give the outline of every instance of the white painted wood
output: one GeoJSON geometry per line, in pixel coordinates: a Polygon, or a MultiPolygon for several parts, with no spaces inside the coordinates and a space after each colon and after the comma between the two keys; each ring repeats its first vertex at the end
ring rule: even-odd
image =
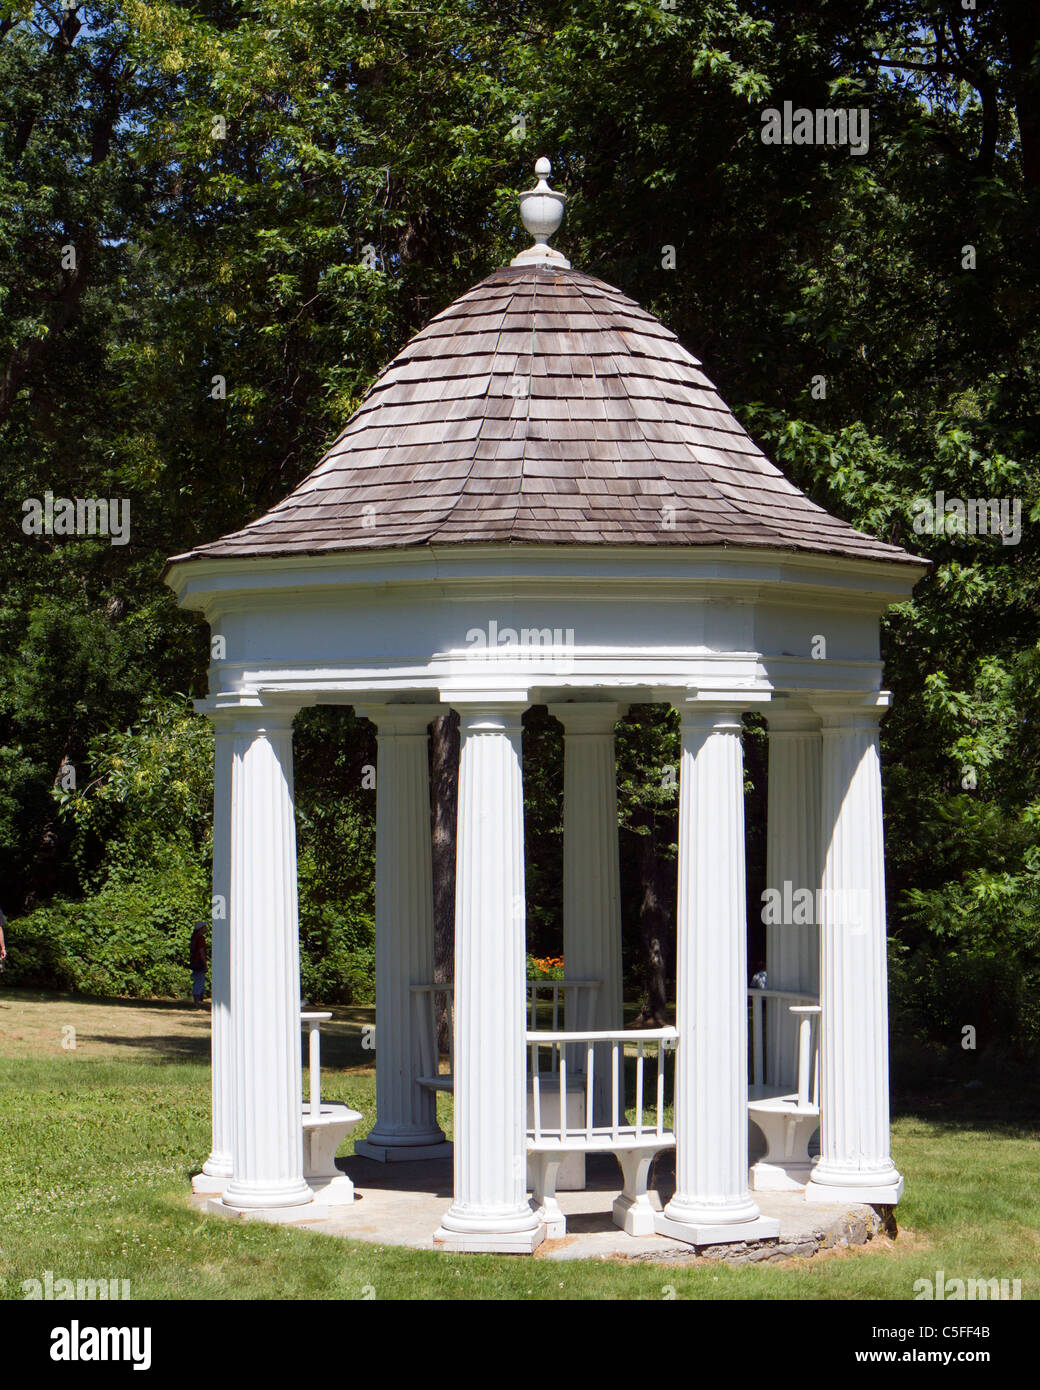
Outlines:
{"type": "MultiPolygon", "coordinates": [[[[816,998],[819,994],[819,929],[814,919],[816,893],[821,884],[820,809],[821,742],[819,717],[810,709],[772,701],[767,712],[769,736],[766,885],[783,899],[807,892],[812,895],[812,918],[809,922],[794,920],[766,925],[767,981],[769,989],[816,998]]],[[[769,1009],[770,1025],[767,1045],[769,1086],[791,1089],[796,1083],[797,1049],[797,1023],[787,1007],[769,1009]]],[[[807,916],[804,896],[796,899],[792,919],[807,916]]]]}
{"type": "Polygon", "coordinates": [[[622,1170],[623,1190],[613,1205],[613,1222],[636,1237],[653,1233],[660,1200],[646,1189],[653,1158],[659,1151],[675,1146],[675,1134],[664,1128],[664,1052],[678,1043],[678,1031],[670,1027],[654,1030],[528,1031],[530,1089],[527,1140],[528,1170],[536,1207],[551,1239],[566,1235],[566,1220],[555,1197],[558,1190],[566,1190],[561,1179],[568,1161],[591,1152],[613,1152],[622,1170]],[[612,1059],[610,1110],[598,1123],[593,1114],[594,1056],[604,1042],[612,1059]],[[646,1098],[645,1069],[647,1045],[655,1049],[657,1074],[655,1119],[650,1130],[646,1126],[642,1109],[646,1098]],[[623,1069],[626,1045],[635,1049],[634,1117],[628,1121],[623,1069]],[[584,1067],[567,1082],[567,1054],[584,1053],[584,1067]],[[566,1105],[560,1105],[560,1094],[566,1094],[566,1105]]]}
{"type": "Polygon", "coordinates": [[[818,1070],[818,1031],[815,1026],[821,1011],[817,1003],[788,1003],[797,996],[771,994],[768,1003],[771,1008],[786,1007],[798,1030],[798,1046],[796,1062],[797,1090],[753,1084],[749,1092],[749,1115],[766,1140],[766,1151],[751,1169],[750,1182],[753,1191],[776,1190],[801,1191],[809,1179],[814,1164],[809,1154],[809,1144],[819,1125],[818,1070]]]}
{"type": "Polygon", "coordinates": [[[211,1112],[212,1134],[211,1149],[200,1174],[192,1180],[194,1192],[218,1193],[223,1191],[232,1174],[233,1085],[234,1075],[230,1006],[231,985],[229,908],[231,863],[231,789],[234,734],[229,717],[211,714],[214,731],[214,801],[212,851],[213,858],[212,881],[213,908],[210,953],[211,993],[211,1112]]]}
{"type": "Polygon", "coordinates": [[[393,704],[358,708],[377,725],[376,813],[376,1122],[367,1138],[354,1146],[357,1153],[383,1162],[451,1153],[436,1119],[436,1096],[429,1088],[417,1085],[419,1050],[412,985],[432,978],[434,942],[428,746],[428,724],[442,712],[440,706],[393,704]]]}
{"type": "Polygon", "coordinates": [[[822,838],[826,846],[821,917],[821,1154],[806,1190],[806,1200],[819,1202],[847,1200],[881,1204],[897,1203],[904,1185],[890,1158],[887,992],[887,964],[879,730],[881,708],[819,701],[816,706],[823,719],[822,838]]]}
{"type": "Polygon", "coordinates": [[[748,1188],[747,1007],[743,758],[739,706],[690,703],[682,706],[679,835],[677,1026],[681,1041],[677,1053],[675,1097],[676,1193],[655,1222],[658,1232],[696,1245],[778,1235],[779,1223],[762,1218],[748,1188]]]}
{"type": "MultiPolygon", "coordinates": [[[[592,1002],[591,1027],[603,1030],[620,1029],[623,1019],[620,883],[614,727],[623,710],[616,703],[599,701],[552,704],[548,711],[564,726],[563,886],[564,956],[566,974],[578,979],[598,979],[602,982],[592,1002]]],[[[606,1116],[610,1102],[610,1080],[607,1067],[608,1054],[600,1050],[595,1060],[599,1075],[592,1100],[598,1116],[606,1116]]]]}
{"type": "Polygon", "coordinates": [[[454,1200],[433,1239],[441,1249],[531,1251],[544,1239],[544,1227],[527,1199],[524,1130],[525,1076],[524,1040],[525,922],[521,732],[522,702],[498,702],[460,708],[460,752],[456,887],[454,1095],[454,1200]]]}
{"type": "Polygon", "coordinates": [[[231,1015],[235,1079],[234,1098],[233,1173],[224,1191],[223,1206],[235,1209],[277,1209],[308,1205],[313,1195],[303,1176],[300,1085],[299,968],[291,713],[269,710],[235,717],[231,806],[231,1015]]]}
{"type": "Polygon", "coordinates": [[[304,1177],[314,1194],[314,1201],[325,1206],[351,1204],[355,1199],[354,1187],[351,1178],[336,1166],[335,1158],[339,1149],[361,1119],[362,1115],[342,1102],[323,1102],[321,1095],[321,1079],[320,1023],[332,1019],[332,1012],[309,1011],[300,1013],[300,1020],[307,1026],[309,1038],[309,1096],[302,1115],[304,1177]]]}

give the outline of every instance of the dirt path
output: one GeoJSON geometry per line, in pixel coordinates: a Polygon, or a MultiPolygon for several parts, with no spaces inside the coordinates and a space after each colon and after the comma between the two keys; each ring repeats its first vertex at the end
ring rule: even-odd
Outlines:
{"type": "MultiPolygon", "coordinates": [[[[136,1053],[134,1060],[150,1060],[161,1054],[165,1059],[208,1062],[210,1049],[210,1015],[208,1001],[204,1009],[195,1009],[189,1001],[149,1001],[101,999],[33,991],[0,990],[0,1057],[12,1059],[65,1054],[71,1058],[114,1058],[136,1053]]],[[[373,1022],[374,1008],[361,1006],[333,1006],[334,1019],[322,1027],[323,1065],[347,1066],[363,1071],[374,1070],[374,1050],[363,1046],[365,1027],[373,1022]]]]}

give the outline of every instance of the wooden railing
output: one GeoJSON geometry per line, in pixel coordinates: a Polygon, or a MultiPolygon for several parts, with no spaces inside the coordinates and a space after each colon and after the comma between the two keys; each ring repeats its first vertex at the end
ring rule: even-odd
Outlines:
{"type": "Polygon", "coordinates": [[[769,1056],[768,1047],[776,1047],[782,1024],[779,1018],[773,1022],[770,1017],[773,1010],[787,1014],[793,1007],[816,1006],[820,1002],[813,996],[801,992],[767,989],[749,988],[747,992],[750,1005],[751,1024],[750,1071],[750,1084],[753,1089],[776,1084],[776,1059],[769,1056]]]}
{"type": "Polygon", "coordinates": [[[528,1139],[539,1145],[547,1141],[580,1148],[609,1148],[656,1137],[662,1141],[675,1140],[665,1125],[665,1052],[677,1046],[679,1034],[672,1026],[659,1029],[632,1031],[527,1031],[525,1038],[530,1053],[529,1070],[532,1100],[528,1139]],[[610,1113],[607,1123],[595,1123],[594,1104],[597,1053],[605,1046],[610,1052],[610,1113]],[[568,1080],[577,1082],[582,1097],[581,1118],[576,1122],[568,1117],[568,1080]],[[634,1052],[633,1123],[627,1117],[626,1056],[634,1052]],[[555,1123],[546,1123],[543,1117],[543,1081],[551,1078],[555,1123]],[[648,1095],[646,1079],[646,1047],[656,1052],[656,1072],[652,1096],[648,1095]],[[577,1049],[583,1063],[578,1071],[568,1059],[577,1049]],[[545,1052],[551,1053],[549,1067],[541,1065],[545,1052]],[[649,1108],[654,1116],[648,1124],[644,1112],[649,1108]]]}

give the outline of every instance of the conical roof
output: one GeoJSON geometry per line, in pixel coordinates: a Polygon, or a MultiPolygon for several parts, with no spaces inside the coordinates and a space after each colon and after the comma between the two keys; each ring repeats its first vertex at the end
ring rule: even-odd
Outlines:
{"type": "Polygon", "coordinates": [[[555,259],[498,269],[439,314],[396,355],[316,468],[287,498],[251,525],[179,558],[283,556],[428,545],[521,544],[762,547],[921,564],[904,550],[865,535],[810,501],[767,459],[730,412],[699,363],[660,322],[613,286],[578,271],[552,251],[555,259]]]}

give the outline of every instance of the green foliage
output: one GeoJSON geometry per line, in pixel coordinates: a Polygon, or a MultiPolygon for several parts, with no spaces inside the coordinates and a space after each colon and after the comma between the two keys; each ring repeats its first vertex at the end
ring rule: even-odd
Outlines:
{"type": "Polygon", "coordinates": [[[189,991],[188,942],[194,921],[208,915],[210,888],[201,865],[167,847],[162,865],[149,866],[132,877],[115,871],[97,892],[80,902],[57,899],[11,924],[8,932],[10,967],[4,978],[13,984],[63,988],[100,996],[113,995],[156,997],[183,995],[189,991]]]}
{"type": "MultiPolygon", "coordinates": [[[[286,494],[314,464],[382,366],[427,319],[520,245],[514,198],[543,152],[570,198],[564,236],[572,263],[624,287],[697,352],[750,431],[814,500],[869,531],[928,556],[935,569],[885,622],[883,654],[895,701],[884,728],[889,926],[922,985],[962,969],[967,1002],[976,961],[999,959],[1030,981],[1037,963],[1040,610],[1040,304],[1034,244],[1040,197],[1040,26],[1030,6],[999,0],[970,12],[954,6],[688,0],[668,11],[655,0],[556,0],[536,8],[504,0],[432,0],[420,10],[346,0],[262,0],[245,7],[214,0],[87,0],[72,11],[23,0],[0,7],[0,885],[13,938],[52,911],[56,973],[75,913],[152,923],[160,962],[164,928],[148,907],[166,861],[183,866],[184,931],[198,913],[209,853],[209,735],[184,702],[206,692],[207,632],[161,585],[164,558],[244,524],[286,494]],[[807,106],[869,106],[870,153],[761,143],[761,108],[789,98],[807,106]],[[23,534],[22,502],[46,493],[128,499],[131,543],[23,534]],[[915,531],[917,503],[936,494],[1022,500],[1022,542],[915,531]],[[78,789],[64,794],[58,771],[74,765],[78,789]]],[[[297,779],[304,987],[312,996],[366,998],[371,988],[373,794],[360,772],[375,760],[370,727],[343,711],[309,711],[298,722],[297,779]]],[[[674,719],[650,708],[630,712],[618,740],[626,969],[639,962],[640,850],[651,841],[672,877],[676,795],[661,772],[678,764],[674,719]]],[[[539,711],[526,720],[529,933],[536,954],[560,951],[559,729],[539,711]]],[[[748,723],[749,897],[762,865],[763,749],[748,723]]],[[[1018,1035],[1032,1037],[1022,994],[1018,1035]]],[[[131,979],[132,962],[98,978],[131,979]]]]}

